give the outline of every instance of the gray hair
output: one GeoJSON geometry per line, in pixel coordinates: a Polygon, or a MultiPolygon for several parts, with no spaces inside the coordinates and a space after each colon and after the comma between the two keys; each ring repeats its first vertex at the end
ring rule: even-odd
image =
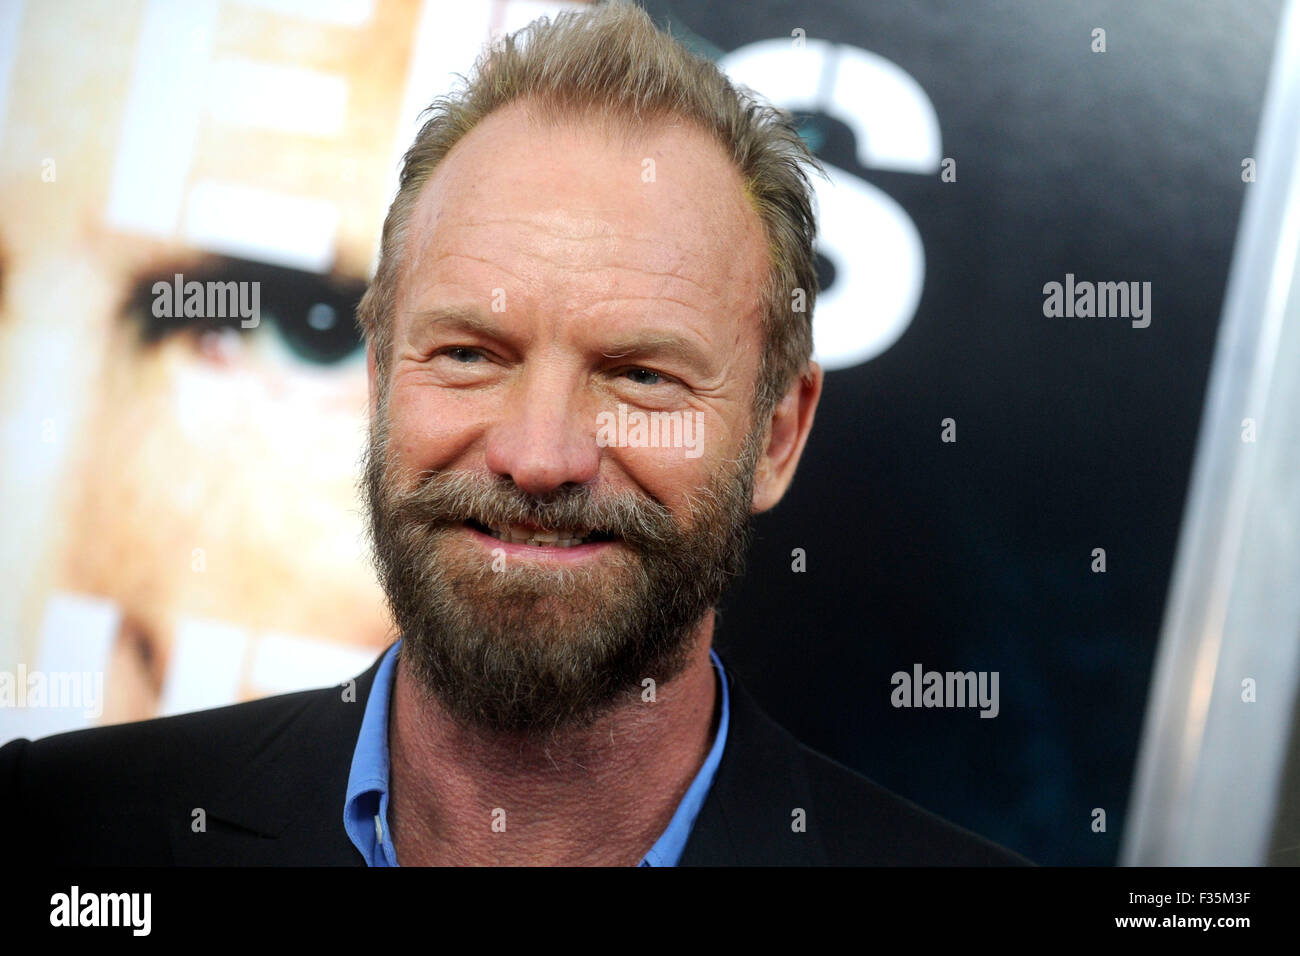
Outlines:
{"type": "Polygon", "coordinates": [[[720,141],[741,174],[745,195],[762,222],[769,252],[769,271],[759,298],[764,344],[754,403],[759,423],[770,414],[795,379],[805,372],[812,353],[812,312],[818,288],[813,247],[816,230],[807,167],[822,170],[785,114],[748,90],[735,87],[714,64],[693,54],[658,27],[642,9],[628,2],[614,2],[537,21],[484,51],[463,87],[434,101],[422,115],[429,115],[403,160],[399,189],[384,222],[378,270],[358,308],[358,322],[375,351],[379,381],[386,384],[398,281],[408,222],[420,190],[453,146],[490,113],[515,101],[528,100],[558,117],[583,116],[634,127],[662,117],[679,117],[695,123],[720,141]]]}

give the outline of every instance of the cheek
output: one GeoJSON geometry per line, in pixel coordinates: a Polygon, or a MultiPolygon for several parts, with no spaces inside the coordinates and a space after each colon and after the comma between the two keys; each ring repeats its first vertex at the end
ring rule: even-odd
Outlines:
{"type": "Polygon", "coordinates": [[[617,465],[637,487],[666,506],[679,520],[688,513],[690,500],[709,484],[711,479],[723,464],[716,455],[705,454],[688,456],[686,448],[617,448],[617,465]]]}
{"type": "Polygon", "coordinates": [[[475,441],[481,430],[482,413],[462,397],[446,390],[419,385],[396,382],[389,397],[388,410],[390,447],[399,462],[420,467],[445,467],[475,441]]]}

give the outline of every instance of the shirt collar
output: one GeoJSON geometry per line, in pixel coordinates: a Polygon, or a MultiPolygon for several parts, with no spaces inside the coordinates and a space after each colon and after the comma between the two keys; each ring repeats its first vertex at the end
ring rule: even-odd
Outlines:
{"type": "MultiPolygon", "coordinates": [[[[344,828],[368,866],[398,866],[388,823],[390,760],[388,741],[388,715],[398,651],[401,645],[401,639],[383,654],[366,706],[351,765],[344,808],[344,828]]],[[[714,778],[725,748],[729,727],[730,706],[728,683],[722,661],[711,648],[710,655],[720,685],[720,712],[717,731],[708,755],[677,808],[667,828],[643,858],[641,866],[661,867],[677,865],[714,778]]]]}
{"type": "Polygon", "coordinates": [[[375,676],[365,709],[352,760],[344,809],[344,825],[349,837],[369,866],[398,866],[387,822],[390,758],[388,740],[388,715],[398,650],[401,644],[400,640],[385,652],[375,676]]]}

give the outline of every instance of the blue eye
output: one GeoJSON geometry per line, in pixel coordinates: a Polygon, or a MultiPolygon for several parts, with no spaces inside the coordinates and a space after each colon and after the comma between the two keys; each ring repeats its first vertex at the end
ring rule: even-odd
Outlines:
{"type": "Polygon", "coordinates": [[[443,353],[450,356],[458,362],[465,364],[472,364],[482,357],[481,353],[474,349],[467,347],[453,347],[443,353]]]}
{"type": "Polygon", "coordinates": [[[662,376],[657,373],[647,369],[638,368],[629,370],[627,374],[632,377],[637,384],[646,385],[653,385],[657,384],[662,380],[662,376]]]}

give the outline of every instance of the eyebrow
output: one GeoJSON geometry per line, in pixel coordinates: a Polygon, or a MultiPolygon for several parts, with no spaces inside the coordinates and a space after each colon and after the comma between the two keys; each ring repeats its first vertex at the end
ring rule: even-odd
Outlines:
{"type": "Polygon", "coordinates": [[[409,330],[409,338],[413,336],[423,329],[435,327],[471,333],[488,337],[501,338],[504,334],[504,329],[476,309],[453,306],[421,310],[416,310],[410,313],[412,321],[409,330]]]}
{"type": "Polygon", "coordinates": [[[658,331],[654,331],[644,334],[632,334],[609,343],[602,354],[609,359],[630,358],[652,359],[661,356],[671,358],[688,367],[701,376],[708,377],[715,373],[714,365],[700,348],[684,337],[675,334],[658,331]]]}
{"type": "MultiPolygon", "coordinates": [[[[607,359],[625,358],[647,360],[662,356],[673,359],[705,378],[716,374],[715,365],[700,347],[684,336],[660,330],[649,330],[644,333],[629,333],[620,335],[604,343],[600,353],[607,359]]],[[[490,338],[503,339],[508,335],[501,325],[476,309],[456,306],[411,311],[410,338],[414,340],[424,329],[435,328],[450,331],[458,331],[490,338]]]]}

